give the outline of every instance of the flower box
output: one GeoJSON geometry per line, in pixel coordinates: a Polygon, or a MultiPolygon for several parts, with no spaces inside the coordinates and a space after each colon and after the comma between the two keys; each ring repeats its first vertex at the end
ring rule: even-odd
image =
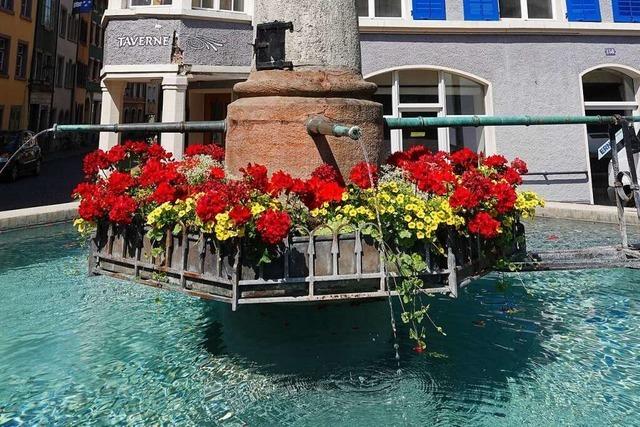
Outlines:
{"type": "MultiPolygon", "coordinates": [[[[375,241],[359,229],[352,233],[342,233],[322,227],[303,236],[289,236],[280,246],[279,255],[267,264],[259,264],[247,255],[249,249],[241,238],[221,243],[208,234],[166,233],[162,253],[154,253],[151,242],[142,226],[121,226],[106,222],[99,222],[93,239],[90,260],[90,273],[107,275],[136,281],[160,288],[179,291],[198,297],[230,303],[234,311],[239,304],[267,303],[308,302],[378,298],[395,294],[394,287],[397,269],[385,261],[375,241]]],[[[426,293],[442,293],[456,297],[459,288],[475,278],[487,273],[500,257],[525,254],[524,227],[518,222],[514,227],[513,236],[519,236],[497,252],[494,246],[485,245],[484,240],[476,236],[469,237],[457,234],[452,230],[445,232],[441,239],[445,243],[442,253],[426,245],[416,249],[423,255],[428,267],[421,275],[426,293]]]]}

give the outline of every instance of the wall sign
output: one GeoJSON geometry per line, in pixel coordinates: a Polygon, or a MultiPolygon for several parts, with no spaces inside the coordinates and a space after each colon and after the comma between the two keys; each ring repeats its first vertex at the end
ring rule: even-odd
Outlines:
{"type": "Polygon", "coordinates": [[[604,51],[606,56],[616,56],[616,49],[614,48],[605,48],[604,51]]]}
{"type": "Polygon", "coordinates": [[[123,36],[117,37],[118,47],[120,48],[124,47],[147,46],[168,46],[170,43],[171,37],[166,35],[160,36],[155,36],[141,35],[139,36],[123,36]]]}
{"type": "MultiPolygon", "coordinates": [[[[136,47],[167,46],[171,44],[171,37],[166,35],[156,36],[141,35],[137,36],[123,36],[117,37],[118,48],[129,47],[136,47]]],[[[219,47],[223,47],[225,43],[209,37],[197,36],[186,37],[185,41],[186,47],[195,50],[212,50],[217,53],[219,47]]]]}

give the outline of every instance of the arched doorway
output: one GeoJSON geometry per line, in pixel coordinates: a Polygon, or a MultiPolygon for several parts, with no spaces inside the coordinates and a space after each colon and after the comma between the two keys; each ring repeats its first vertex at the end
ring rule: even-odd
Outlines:
{"type": "MultiPolygon", "coordinates": [[[[588,71],[582,75],[582,87],[585,115],[633,115],[638,114],[638,102],[637,98],[638,82],[629,70],[616,67],[603,67],[588,71]]],[[[607,194],[608,180],[608,166],[610,159],[608,155],[598,160],[598,149],[609,139],[608,130],[608,125],[587,125],[587,135],[593,197],[594,204],[612,204],[607,194]]]]}
{"type": "MultiPolygon", "coordinates": [[[[450,70],[416,66],[389,70],[368,76],[366,80],[376,83],[379,87],[373,99],[383,104],[385,116],[403,117],[459,115],[485,115],[488,109],[487,101],[488,83],[476,78],[450,70]]],[[[485,131],[483,127],[469,128],[435,128],[418,131],[400,130],[386,131],[385,137],[391,152],[405,150],[415,145],[423,145],[433,150],[455,151],[465,147],[477,152],[486,151],[485,131]]]]}

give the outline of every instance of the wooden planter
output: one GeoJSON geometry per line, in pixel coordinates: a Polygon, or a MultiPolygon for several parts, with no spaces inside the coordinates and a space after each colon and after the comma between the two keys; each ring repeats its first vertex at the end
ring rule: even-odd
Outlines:
{"type": "MultiPolygon", "coordinates": [[[[234,311],[239,304],[329,301],[333,300],[379,298],[395,293],[395,281],[398,276],[393,266],[385,266],[381,253],[372,239],[357,230],[353,233],[342,233],[325,229],[314,230],[306,236],[292,236],[283,242],[280,256],[268,264],[259,265],[245,256],[247,252],[246,242],[238,241],[220,243],[209,235],[185,233],[177,235],[166,232],[164,252],[158,256],[152,256],[152,243],[146,236],[146,228],[100,223],[92,242],[89,269],[91,274],[103,274],[126,279],[161,288],[180,291],[191,295],[230,303],[234,311]]],[[[450,231],[442,238],[446,243],[443,255],[426,245],[419,248],[423,253],[430,268],[423,274],[424,292],[449,294],[455,298],[460,287],[488,272],[498,256],[525,252],[524,244],[515,242],[501,254],[490,253],[482,240],[476,237],[464,237],[450,231]]],[[[524,235],[522,224],[516,224],[517,235],[524,235]]]]}

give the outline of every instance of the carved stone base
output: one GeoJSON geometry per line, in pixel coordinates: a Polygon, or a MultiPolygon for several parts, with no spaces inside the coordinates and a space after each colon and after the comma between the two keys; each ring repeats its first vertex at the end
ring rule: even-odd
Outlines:
{"type": "Polygon", "coordinates": [[[307,178],[315,168],[324,163],[334,165],[346,179],[352,167],[365,159],[360,146],[360,142],[364,145],[370,162],[379,163],[385,159],[389,149],[383,144],[383,118],[382,105],[372,101],[349,98],[319,98],[286,96],[265,96],[238,99],[228,106],[225,165],[231,174],[237,174],[239,169],[246,166],[249,162],[263,164],[272,172],[283,170],[296,177],[307,178]],[[312,116],[323,116],[331,121],[362,127],[362,136],[359,142],[346,137],[338,137],[319,135],[312,136],[307,133],[306,122],[312,116]]]}

